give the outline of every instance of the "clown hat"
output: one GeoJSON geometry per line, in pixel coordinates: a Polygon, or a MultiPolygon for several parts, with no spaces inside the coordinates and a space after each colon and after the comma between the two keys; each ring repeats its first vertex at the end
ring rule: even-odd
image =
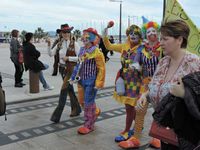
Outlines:
{"type": "Polygon", "coordinates": [[[100,36],[97,31],[96,29],[92,28],[88,28],[82,31],[84,32],[88,32],[92,33],[96,35],[100,38],[100,36]]]}

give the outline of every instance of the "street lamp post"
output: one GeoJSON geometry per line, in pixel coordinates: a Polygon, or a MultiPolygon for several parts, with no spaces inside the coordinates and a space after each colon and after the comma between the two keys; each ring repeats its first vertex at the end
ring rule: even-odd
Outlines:
{"type": "Polygon", "coordinates": [[[112,2],[120,2],[120,11],[119,24],[119,43],[121,43],[121,35],[122,21],[122,2],[124,1],[120,0],[109,0],[112,2]]]}

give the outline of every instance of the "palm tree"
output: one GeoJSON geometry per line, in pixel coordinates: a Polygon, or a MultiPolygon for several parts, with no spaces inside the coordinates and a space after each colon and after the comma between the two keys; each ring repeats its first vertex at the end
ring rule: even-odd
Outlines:
{"type": "Polygon", "coordinates": [[[41,39],[47,36],[49,34],[45,32],[44,31],[41,27],[38,27],[35,31],[34,36],[34,40],[35,42],[40,42],[40,38],[41,39]],[[37,40],[38,41],[36,41],[36,40],[37,40]]]}
{"type": "Polygon", "coordinates": [[[22,42],[23,41],[25,40],[25,34],[28,32],[24,30],[23,30],[19,36],[22,42]]]}
{"type": "Polygon", "coordinates": [[[73,34],[76,38],[76,42],[78,39],[79,37],[80,39],[81,35],[81,31],[77,29],[75,30],[74,30],[73,34]]]}

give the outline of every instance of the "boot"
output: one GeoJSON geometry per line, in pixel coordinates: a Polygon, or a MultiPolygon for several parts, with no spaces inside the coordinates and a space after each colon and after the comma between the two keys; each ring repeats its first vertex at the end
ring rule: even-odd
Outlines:
{"type": "Polygon", "coordinates": [[[84,111],[84,115],[85,121],[84,126],[83,126],[78,129],[78,133],[80,134],[84,134],[84,135],[89,133],[93,131],[94,129],[94,125],[96,118],[95,112],[96,108],[96,104],[95,103],[93,104],[85,105],[84,111]]]}

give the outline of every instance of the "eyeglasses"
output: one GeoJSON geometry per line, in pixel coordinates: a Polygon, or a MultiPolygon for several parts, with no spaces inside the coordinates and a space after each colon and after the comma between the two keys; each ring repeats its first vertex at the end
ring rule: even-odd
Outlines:
{"type": "Polygon", "coordinates": [[[62,31],[63,34],[70,33],[70,31],[62,31]]]}

